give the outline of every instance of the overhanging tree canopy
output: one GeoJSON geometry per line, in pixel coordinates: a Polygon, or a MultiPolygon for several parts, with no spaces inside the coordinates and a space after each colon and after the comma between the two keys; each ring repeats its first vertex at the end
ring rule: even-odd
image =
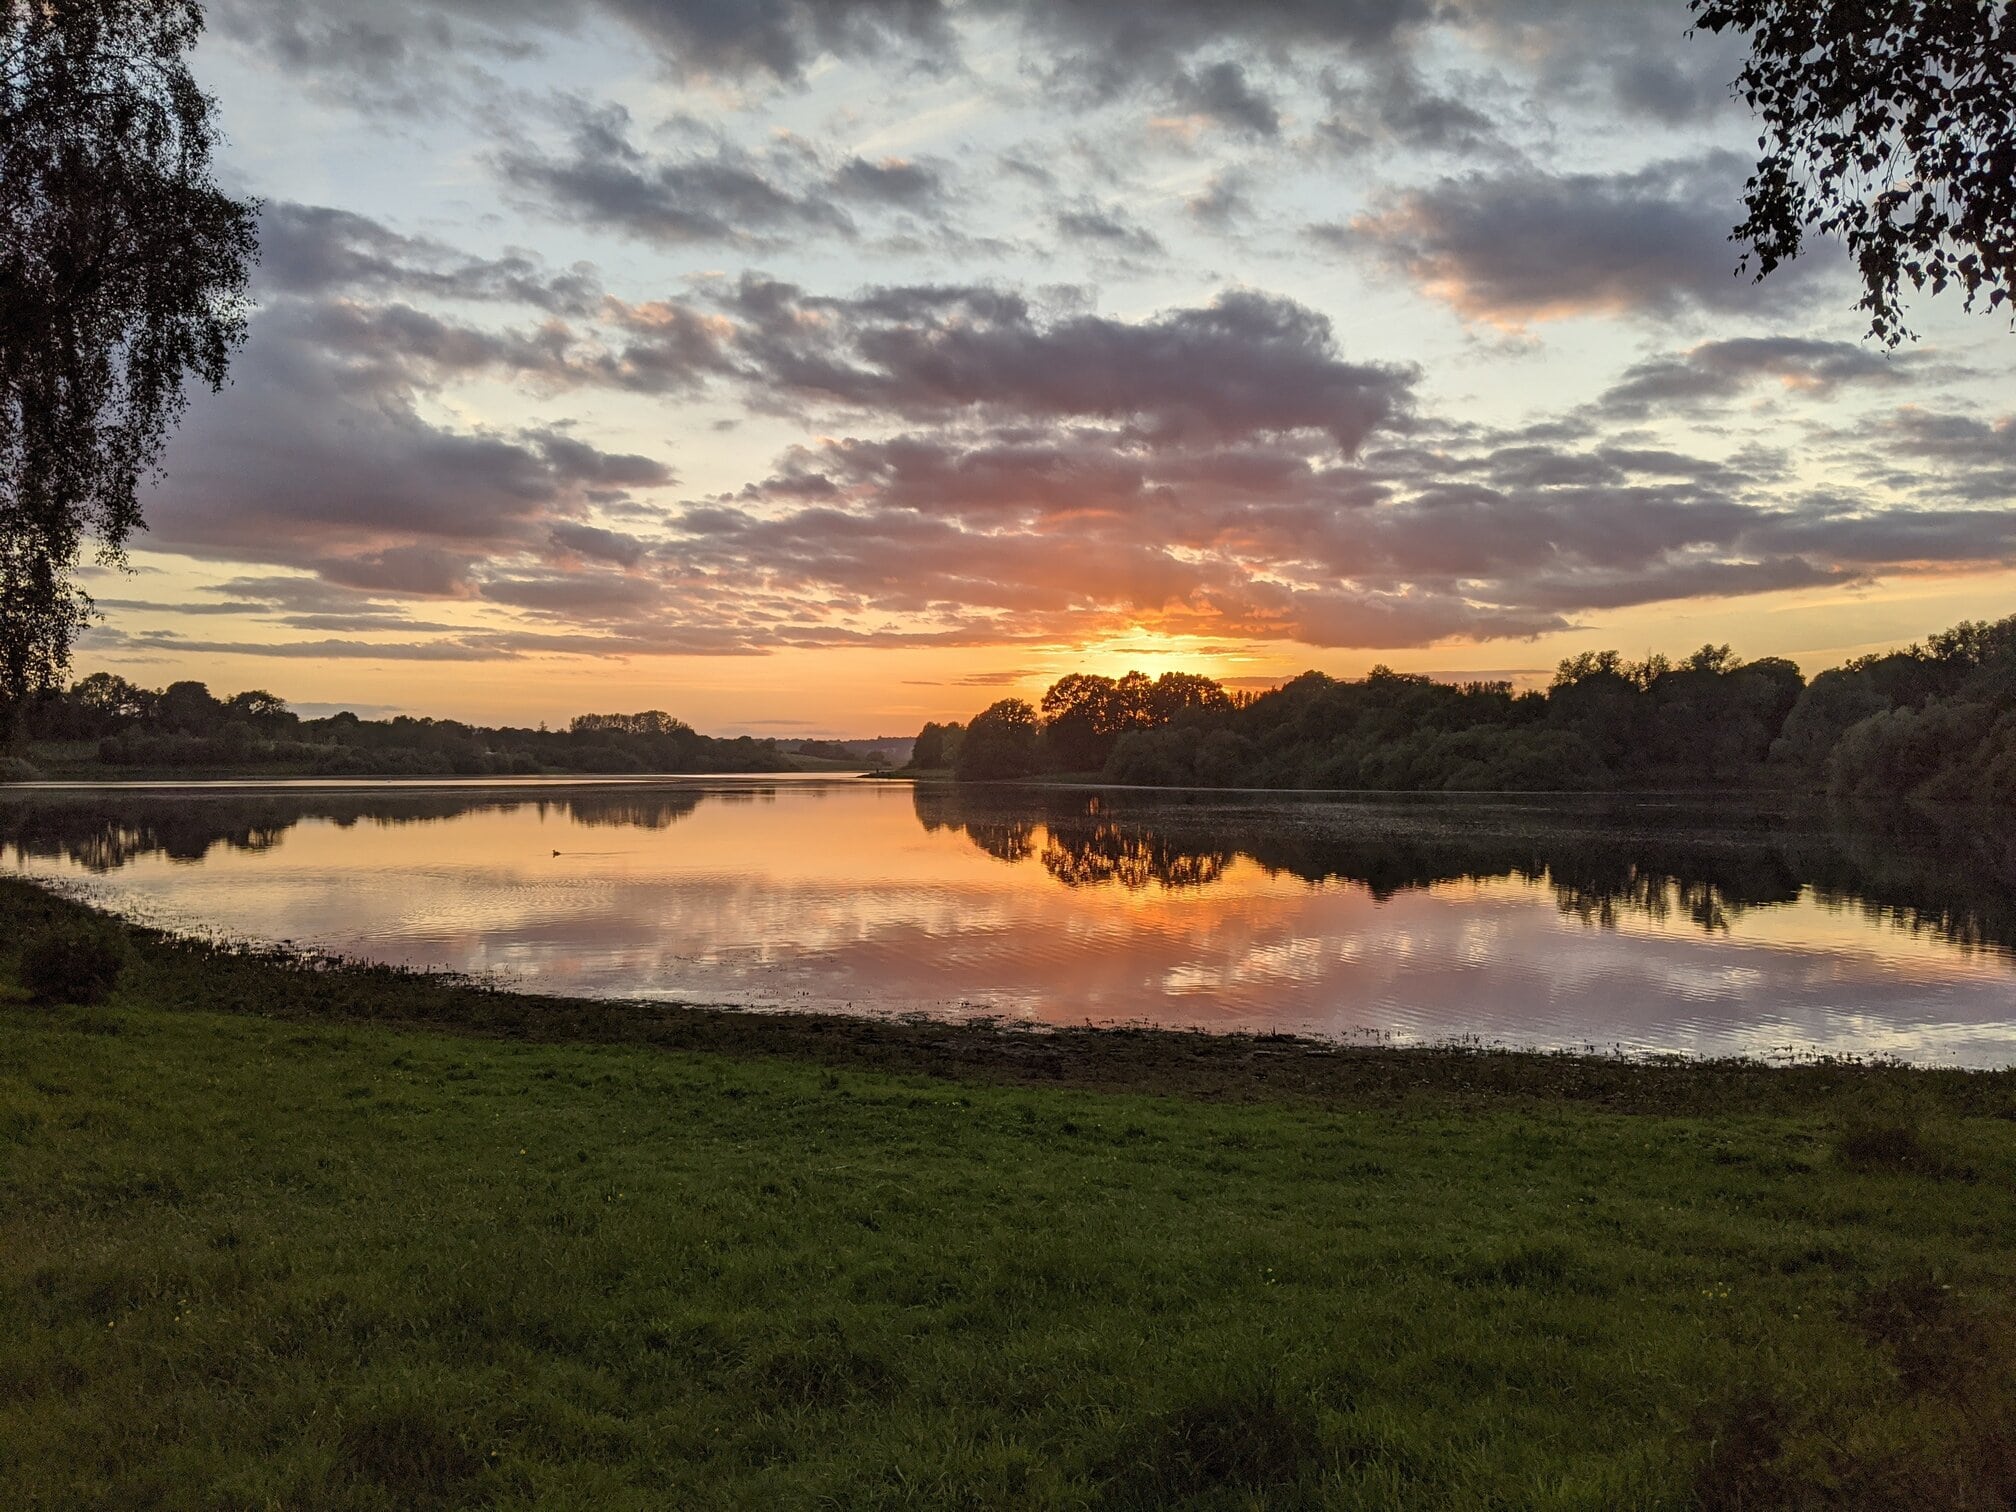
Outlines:
{"type": "Polygon", "coordinates": [[[1689,0],[1698,28],[1746,34],[1752,51],[1734,89],[1762,118],[1761,159],[1746,188],[1747,217],[1732,233],[1761,278],[1801,253],[1808,230],[1837,236],[1846,244],[1863,281],[1871,334],[1893,346],[1912,335],[1903,322],[1903,290],[1961,288],[1967,307],[1997,308],[2016,297],[2016,5],[1995,0],[1689,0]]]}

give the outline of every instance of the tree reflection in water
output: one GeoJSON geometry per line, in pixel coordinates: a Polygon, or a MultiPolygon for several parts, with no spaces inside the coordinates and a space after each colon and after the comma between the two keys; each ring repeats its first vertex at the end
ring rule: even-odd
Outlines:
{"type": "MultiPolygon", "coordinates": [[[[1368,800],[1195,792],[1137,792],[915,784],[914,814],[927,832],[953,831],[1004,864],[1036,864],[1066,888],[1209,890],[1243,859],[1275,876],[1359,886],[1381,901],[1408,890],[1505,880],[1548,889],[1561,912],[1597,929],[1683,918],[1703,932],[1723,932],[1746,912],[1813,897],[1828,906],[1967,947],[2016,947],[2016,837],[1927,810],[1860,811],[1789,803],[1775,807],[1696,800],[1391,798],[1368,800]]],[[[683,785],[559,791],[503,789],[195,792],[17,791],[0,796],[0,842],[17,858],[62,859],[102,875],[152,855],[194,864],[220,846],[252,854],[273,848],[298,824],[399,826],[441,823],[484,812],[556,813],[580,825],[666,831],[706,805],[775,801],[776,784],[683,785]]],[[[807,826],[807,845],[818,845],[817,820],[807,826]]]]}
{"type": "Polygon", "coordinates": [[[1402,798],[1353,801],[1191,794],[917,785],[914,804],[924,828],[960,830],[986,853],[1014,863],[1039,857],[1045,870],[1067,886],[1208,888],[1241,856],[1274,875],[1289,874],[1312,884],[1355,883],[1382,901],[1406,890],[1507,878],[1549,888],[1560,911],[1592,927],[1614,929],[1631,916],[1662,924],[1679,916],[1706,933],[1723,933],[1747,911],[1793,903],[1809,892],[1823,904],[1967,947],[2016,947],[2016,839],[1950,815],[1916,809],[1875,811],[1794,802],[1779,806],[1634,799],[1475,800],[1402,798]]]}
{"type": "Polygon", "coordinates": [[[343,828],[365,825],[389,827],[442,822],[481,812],[563,813],[577,824],[662,830],[693,813],[705,798],[752,801],[775,790],[751,787],[720,792],[670,788],[521,795],[500,791],[257,792],[213,793],[76,792],[11,795],[0,801],[0,845],[18,857],[61,858],[103,875],[155,853],[177,862],[196,864],[218,846],[251,853],[270,849],[299,823],[321,821],[343,828]]]}

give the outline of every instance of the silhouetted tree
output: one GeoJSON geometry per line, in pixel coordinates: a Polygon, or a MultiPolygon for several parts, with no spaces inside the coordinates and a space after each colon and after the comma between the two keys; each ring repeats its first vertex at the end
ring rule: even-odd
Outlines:
{"type": "Polygon", "coordinates": [[[1105,763],[1119,735],[1129,726],[1115,679],[1093,674],[1071,674],[1059,680],[1046,691],[1041,701],[1045,741],[1052,764],[1063,771],[1097,770],[1105,763]]]}
{"type": "Polygon", "coordinates": [[[211,694],[207,686],[200,681],[186,680],[173,683],[160,694],[157,702],[156,717],[163,728],[176,733],[199,735],[208,733],[221,723],[225,705],[211,694]]]}
{"type": "Polygon", "coordinates": [[[91,603],[74,576],[86,537],[96,538],[102,558],[115,561],[142,514],[136,489],[185,403],[185,374],[218,388],[244,331],[247,270],[255,251],[254,206],[223,195],[210,175],[215,103],[196,86],[183,59],[203,24],[194,0],[0,0],[0,506],[0,715],[11,739],[26,699],[57,686],[91,603]]]}
{"type": "Polygon", "coordinates": [[[970,720],[961,741],[954,773],[960,780],[990,780],[1026,777],[1041,769],[1037,711],[1024,700],[1012,699],[997,702],[970,720]]]}
{"type": "Polygon", "coordinates": [[[944,725],[928,721],[920,731],[913,746],[909,766],[922,770],[934,770],[950,767],[964,728],[956,723],[944,725]]]}
{"type": "Polygon", "coordinates": [[[1969,310],[1983,293],[1991,310],[2016,292],[2016,35],[2016,8],[2001,0],[1690,0],[1696,25],[1711,32],[1736,31],[1747,36],[1751,52],[1734,89],[1763,119],[1762,156],[1746,188],[1747,218],[1732,232],[1760,279],[1800,253],[1809,229],[1841,238],[1860,271],[1871,334],[1893,346],[1910,336],[1902,321],[1902,289],[1961,287],[1969,310]]]}
{"type": "Polygon", "coordinates": [[[1219,714],[1230,712],[1234,701],[1219,683],[1205,676],[1176,672],[1166,672],[1156,679],[1148,694],[1148,711],[1155,724],[1169,724],[1188,713],[1219,714]]]}

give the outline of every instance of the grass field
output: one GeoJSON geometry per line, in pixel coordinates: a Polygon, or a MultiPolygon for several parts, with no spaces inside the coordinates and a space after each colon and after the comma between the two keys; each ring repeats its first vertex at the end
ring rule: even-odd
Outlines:
{"type": "MultiPolygon", "coordinates": [[[[8,1507],[737,1507],[1994,1508],[2016,1498],[2016,1080],[1861,1068],[1635,1067],[1554,1057],[1323,1051],[1286,1043],[1145,1035],[1052,1035],[546,1003],[407,977],[239,957],[140,934],[114,1001],[84,1010],[0,994],[0,1492],[8,1507]]],[[[1,883],[0,922],[17,941],[65,904],[1,883]]]]}

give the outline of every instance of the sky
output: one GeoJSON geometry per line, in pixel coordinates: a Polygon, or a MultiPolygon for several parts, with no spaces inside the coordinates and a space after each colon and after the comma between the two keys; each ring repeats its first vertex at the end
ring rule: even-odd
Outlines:
{"type": "Polygon", "coordinates": [[[1756,283],[1731,244],[1758,126],[1730,95],[1741,43],[1688,32],[1684,0],[574,0],[570,0],[212,0],[193,66],[220,106],[222,183],[262,201],[255,312],[226,390],[196,393],[149,492],[130,572],[91,575],[104,620],[80,644],[76,671],[270,689],[309,713],[340,707],[528,724],[594,711],[664,708],[709,731],[787,736],[896,734],[1042,688],[1067,671],[1194,670],[1256,688],[1312,668],[1352,677],[1373,667],[1539,684],[1575,650],[1684,653],[1708,641],[1818,669],[1958,622],[2016,612],[2016,335],[1949,296],[1912,306],[1917,341],[1893,353],[1865,338],[1852,269],[1829,243],[1756,283]]]}

